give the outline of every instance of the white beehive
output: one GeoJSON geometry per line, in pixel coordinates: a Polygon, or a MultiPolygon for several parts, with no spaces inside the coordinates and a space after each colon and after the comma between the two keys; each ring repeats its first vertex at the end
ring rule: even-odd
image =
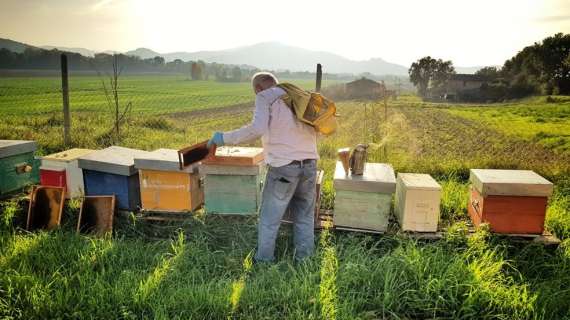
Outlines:
{"type": "Polygon", "coordinates": [[[440,212],[441,191],[441,187],[429,174],[399,173],[397,177],[396,195],[395,202],[395,212],[402,229],[406,231],[429,232],[433,232],[437,231],[440,212]]]}
{"type": "Polygon", "coordinates": [[[42,165],[42,169],[55,171],[64,169],[67,189],[66,198],[80,197],[84,195],[84,183],[82,170],[78,166],[78,159],[95,151],[94,150],[86,149],[79,149],[76,148],[45,156],[41,158],[42,165]]]}

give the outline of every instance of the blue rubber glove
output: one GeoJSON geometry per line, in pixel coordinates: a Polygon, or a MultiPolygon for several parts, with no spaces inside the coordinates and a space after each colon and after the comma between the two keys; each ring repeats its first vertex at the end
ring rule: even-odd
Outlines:
{"type": "Polygon", "coordinates": [[[211,139],[209,140],[207,144],[207,148],[211,148],[214,144],[215,145],[218,147],[222,146],[224,145],[223,134],[224,133],[219,132],[215,132],[211,139]]]}

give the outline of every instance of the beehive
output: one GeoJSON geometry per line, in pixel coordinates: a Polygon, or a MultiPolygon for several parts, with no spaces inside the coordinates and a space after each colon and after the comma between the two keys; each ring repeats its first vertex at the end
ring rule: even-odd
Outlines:
{"type": "Polygon", "coordinates": [[[34,159],[34,153],[37,148],[37,144],[33,141],[11,140],[0,140],[0,195],[2,195],[19,190],[28,185],[39,183],[39,165],[38,161],[34,159]]]}
{"type": "Polygon", "coordinates": [[[470,192],[470,200],[468,204],[468,211],[473,223],[477,226],[482,223],[489,223],[491,230],[496,233],[513,234],[542,234],[544,230],[544,223],[548,198],[552,194],[553,184],[531,170],[505,170],[483,169],[471,169],[470,174],[470,180],[472,184],[470,192]]]}
{"type": "Polygon", "coordinates": [[[441,187],[430,175],[426,174],[404,173],[399,173],[397,177],[395,203],[395,212],[402,229],[406,231],[429,232],[437,232],[440,211],[441,187]]]}
{"type": "Polygon", "coordinates": [[[389,164],[371,163],[366,163],[363,175],[346,175],[342,164],[339,160],[336,165],[334,179],[334,185],[336,193],[335,198],[335,204],[333,220],[335,226],[359,229],[367,229],[377,231],[385,231],[387,228],[391,205],[392,197],[396,187],[395,177],[393,168],[389,164]]]}
{"type": "Polygon", "coordinates": [[[82,169],[79,168],[78,163],[79,158],[94,152],[94,150],[86,149],[79,149],[76,148],[45,156],[41,158],[42,165],[40,169],[40,181],[42,185],[66,187],[66,198],[80,197],[84,195],[84,185],[82,169]]]}
{"type": "Polygon", "coordinates": [[[158,149],[146,155],[135,157],[135,166],[139,171],[140,188],[142,209],[150,211],[182,212],[195,210],[203,204],[204,198],[204,194],[198,170],[198,165],[192,165],[187,167],[183,170],[180,169],[177,150],[167,149],[158,149]]]}
{"type": "Polygon", "coordinates": [[[83,170],[85,194],[89,196],[100,195],[115,195],[118,209],[135,210],[140,207],[140,188],[138,172],[134,165],[134,158],[138,156],[144,156],[150,152],[145,151],[115,146],[99,150],[79,158],[79,167],[83,170]]]}
{"type": "Polygon", "coordinates": [[[263,162],[262,149],[258,148],[250,148],[235,147],[231,148],[219,148],[216,152],[216,159],[200,166],[200,171],[204,176],[205,209],[208,213],[227,214],[235,214],[240,215],[257,213],[260,204],[261,196],[262,181],[265,171],[263,162]],[[236,157],[234,162],[232,157],[236,157]]]}

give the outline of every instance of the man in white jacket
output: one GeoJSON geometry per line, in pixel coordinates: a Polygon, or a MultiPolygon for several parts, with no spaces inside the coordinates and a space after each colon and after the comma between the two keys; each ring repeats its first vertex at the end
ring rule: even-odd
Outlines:
{"type": "Polygon", "coordinates": [[[315,187],[318,155],[317,151],[316,132],[314,128],[297,120],[296,116],[280,97],[286,94],[284,90],[276,86],[278,82],[273,73],[261,72],[253,75],[252,84],[256,97],[253,121],[248,125],[236,130],[227,132],[216,132],[207,145],[235,145],[261,138],[268,170],[263,192],[258,229],[258,243],[255,260],[261,262],[274,262],[275,243],[282,218],[288,207],[292,212],[294,225],[295,259],[299,260],[312,255],[314,248],[314,210],[316,195],[315,187]]]}

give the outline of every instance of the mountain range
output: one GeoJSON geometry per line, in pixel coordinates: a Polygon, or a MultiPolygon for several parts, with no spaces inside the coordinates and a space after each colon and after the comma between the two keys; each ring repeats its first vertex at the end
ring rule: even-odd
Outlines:
{"type": "MultiPolygon", "coordinates": [[[[316,64],[320,62],[323,66],[323,71],[329,73],[340,73],[359,74],[367,72],[377,75],[408,75],[408,67],[386,61],[380,58],[374,58],[367,60],[352,60],[330,52],[309,50],[276,42],[263,42],[252,45],[223,50],[211,51],[183,52],[160,53],[147,48],[140,48],[125,52],[125,54],[136,56],[144,59],[159,56],[163,57],[167,62],[179,59],[185,61],[193,61],[202,60],[206,62],[213,62],[226,64],[255,66],[260,69],[273,70],[308,71],[314,71],[316,64]]],[[[0,39],[0,48],[6,48],[15,52],[22,52],[27,48],[40,48],[49,50],[56,49],[63,51],[79,53],[85,56],[92,56],[98,52],[90,49],[55,46],[42,46],[38,47],[7,39],[0,39]]],[[[456,67],[457,73],[473,73],[482,67],[456,67]]],[[[103,53],[118,53],[115,51],[106,51],[103,53]]]]}

